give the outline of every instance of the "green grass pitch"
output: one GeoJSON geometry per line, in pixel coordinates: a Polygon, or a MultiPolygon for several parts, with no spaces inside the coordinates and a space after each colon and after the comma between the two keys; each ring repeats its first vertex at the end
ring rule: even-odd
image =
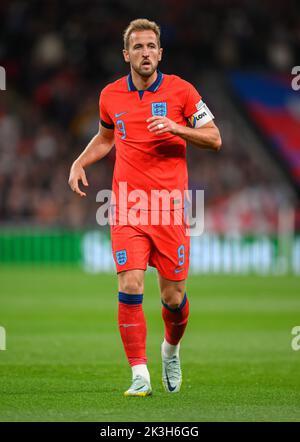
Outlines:
{"type": "Polygon", "coordinates": [[[300,279],[295,277],[217,276],[191,276],[187,285],[191,309],[190,321],[182,344],[183,385],[180,394],[164,393],[161,381],[160,346],[163,334],[159,293],[155,274],[147,273],[144,302],[148,326],[148,350],[149,368],[152,378],[153,396],[146,398],[125,398],[122,393],[130,385],[131,373],[124,355],[117,327],[117,287],[115,275],[89,275],[78,269],[0,268],[0,325],[5,327],[7,335],[7,351],[0,351],[0,421],[172,421],[300,421],[300,351],[292,351],[291,344],[293,327],[300,324],[300,279]]]}

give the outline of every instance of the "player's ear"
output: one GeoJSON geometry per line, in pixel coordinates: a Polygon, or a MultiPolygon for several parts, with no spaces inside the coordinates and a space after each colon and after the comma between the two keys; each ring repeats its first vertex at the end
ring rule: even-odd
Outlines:
{"type": "Polygon", "coordinates": [[[123,54],[125,62],[129,63],[127,62],[131,61],[129,59],[129,55],[128,50],[124,49],[123,50],[123,54]]]}
{"type": "Polygon", "coordinates": [[[162,58],[163,48],[160,48],[159,51],[159,55],[158,59],[160,62],[162,58]]]}

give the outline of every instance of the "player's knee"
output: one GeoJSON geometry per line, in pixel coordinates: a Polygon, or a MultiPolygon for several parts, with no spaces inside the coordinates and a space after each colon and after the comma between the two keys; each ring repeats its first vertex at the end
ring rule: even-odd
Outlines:
{"type": "Polygon", "coordinates": [[[143,292],[143,282],[137,276],[133,275],[128,275],[123,278],[123,279],[120,284],[120,290],[123,292],[130,294],[142,294],[143,292]]]}
{"type": "Polygon", "coordinates": [[[183,290],[185,289],[176,288],[178,289],[173,289],[167,290],[169,289],[164,290],[162,294],[162,299],[164,303],[168,305],[171,309],[175,309],[179,307],[181,304],[183,300],[185,291],[183,290]]]}

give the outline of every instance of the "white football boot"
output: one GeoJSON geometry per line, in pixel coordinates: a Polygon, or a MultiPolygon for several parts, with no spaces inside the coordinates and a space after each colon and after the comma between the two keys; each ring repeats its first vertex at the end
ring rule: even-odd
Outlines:
{"type": "Polygon", "coordinates": [[[128,390],[124,392],[124,396],[130,396],[143,397],[152,395],[152,390],[151,385],[145,378],[140,375],[136,375],[136,376],[133,380],[132,384],[128,390]]]}
{"type": "Polygon", "coordinates": [[[165,391],[169,393],[176,393],[180,391],[182,380],[182,374],[180,364],[180,360],[179,356],[175,355],[171,357],[165,357],[163,350],[161,350],[162,362],[162,381],[165,391]]]}

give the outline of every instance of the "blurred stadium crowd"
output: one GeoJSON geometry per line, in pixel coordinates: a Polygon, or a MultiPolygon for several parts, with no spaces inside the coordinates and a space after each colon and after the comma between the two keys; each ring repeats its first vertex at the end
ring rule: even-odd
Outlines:
{"type": "Polygon", "coordinates": [[[236,123],[227,101],[231,99],[228,91],[219,92],[227,69],[262,69],[286,73],[300,58],[300,32],[299,9],[297,2],[221,1],[194,1],[168,0],[141,4],[140,0],[87,1],[79,0],[58,1],[54,0],[24,2],[17,0],[2,0],[0,7],[1,26],[0,33],[0,64],[7,69],[7,91],[1,91],[0,112],[0,223],[5,224],[81,227],[94,226],[97,206],[95,197],[98,190],[111,187],[114,153],[89,169],[87,173],[90,185],[87,199],[81,199],[70,191],[67,182],[70,165],[98,129],[98,97],[103,85],[129,72],[122,56],[122,32],[132,18],[145,17],[156,20],[162,27],[162,44],[165,49],[165,58],[160,66],[163,72],[177,74],[192,82],[203,95],[215,115],[223,136],[223,150],[218,154],[189,149],[189,172],[191,189],[205,189],[205,200],[208,211],[207,228],[220,232],[233,230],[272,232],[276,228],[278,207],[293,197],[286,180],[273,168],[268,166],[258,150],[252,151],[236,123]],[[210,80],[211,72],[217,73],[217,85],[210,80]]]}

